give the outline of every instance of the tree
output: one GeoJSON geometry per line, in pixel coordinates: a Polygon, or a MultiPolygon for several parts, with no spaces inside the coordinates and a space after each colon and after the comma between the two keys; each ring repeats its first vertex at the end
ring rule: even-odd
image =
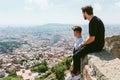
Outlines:
{"type": "Polygon", "coordinates": [[[30,70],[32,71],[39,72],[39,70],[38,66],[34,67],[30,70]]]}
{"type": "Polygon", "coordinates": [[[70,57],[65,60],[65,61],[67,69],[69,69],[72,61],[72,58],[70,57]]]}
{"type": "Polygon", "coordinates": [[[43,60],[41,64],[47,66],[47,64],[46,60],[43,60]]]}
{"type": "Polygon", "coordinates": [[[64,75],[65,77],[64,71],[66,70],[66,66],[61,64],[59,64],[55,66],[54,69],[56,76],[57,79],[60,80],[64,80],[64,75]]]}
{"type": "Polygon", "coordinates": [[[38,67],[39,72],[42,72],[43,73],[47,71],[48,69],[48,67],[42,64],[38,67]]]}
{"type": "Polygon", "coordinates": [[[56,76],[56,79],[59,80],[64,80],[65,73],[64,75],[65,70],[69,69],[70,65],[72,61],[72,57],[69,57],[67,58],[61,62],[60,62],[54,66],[51,70],[53,71],[51,72],[55,72],[56,76]]]}

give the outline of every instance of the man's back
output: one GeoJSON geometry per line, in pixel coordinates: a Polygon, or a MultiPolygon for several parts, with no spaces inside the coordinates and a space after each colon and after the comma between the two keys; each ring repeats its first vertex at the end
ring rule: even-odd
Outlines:
{"type": "Polygon", "coordinates": [[[91,47],[96,49],[94,50],[98,49],[96,50],[102,50],[103,47],[105,42],[104,40],[105,34],[105,30],[103,22],[97,17],[95,15],[91,20],[89,24],[89,32],[90,36],[95,36],[95,41],[88,45],[91,47]]]}

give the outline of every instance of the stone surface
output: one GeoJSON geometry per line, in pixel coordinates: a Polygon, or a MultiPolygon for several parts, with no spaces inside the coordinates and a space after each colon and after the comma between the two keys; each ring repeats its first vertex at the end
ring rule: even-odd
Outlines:
{"type": "Polygon", "coordinates": [[[115,57],[106,51],[102,51],[98,53],[93,53],[89,55],[88,56],[88,64],[91,70],[90,73],[91,76],[96,78],[98,80],[120,80],[120,59],[115,57]]]}
{"type": "Polygon", "coordinates": [[[120,35],[115,35],[117,36],[108,37],[106,38],[105,43],[105,47],[104,48],[110,53],[114,55],[119,58],[120,58],[120,35]]]}
{"type": "Polygon", "coordinates": [[[92,53],[88,55],[88,64],[87,66],[89,67],[85,67],[84,70],[84,75],[85,79],[83,80],[120,80],[120,35],[115,35],[117,36],[107,37],[105,41],[105,46],[103,51],[95,53],[92,53]]]}

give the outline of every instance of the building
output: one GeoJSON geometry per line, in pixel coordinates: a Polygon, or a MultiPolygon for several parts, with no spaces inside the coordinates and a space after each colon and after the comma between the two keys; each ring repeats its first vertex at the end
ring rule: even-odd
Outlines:
{"type": "Polygon", "coordinates": [[[0,78],[5,76],[5,70],[4,69],[0,69],[0,78]]]}
{"type": "Polygon", "coordinates": [[[16,72],[17,76],[22,76],[24,80],[35,80],[35,76],[38,76],[38,74],[32,73],[30,70],[22,69],[20,71],[16,72]]]}

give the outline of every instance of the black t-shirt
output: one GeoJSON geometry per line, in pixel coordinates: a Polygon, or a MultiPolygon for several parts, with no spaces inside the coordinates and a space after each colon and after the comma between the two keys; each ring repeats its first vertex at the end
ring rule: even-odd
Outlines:
{"type": "Polygon", "coordinates": [[[105,40],[104,42],[105,32],[105,30],[103,22],[98,18],[99,17],[94,16],[89,23],[89,36],[95,36],[95,41],[91,43],[88,45],[91,49],[98,50],[98,51],[103,49],[104,45],[105,40]]]}

